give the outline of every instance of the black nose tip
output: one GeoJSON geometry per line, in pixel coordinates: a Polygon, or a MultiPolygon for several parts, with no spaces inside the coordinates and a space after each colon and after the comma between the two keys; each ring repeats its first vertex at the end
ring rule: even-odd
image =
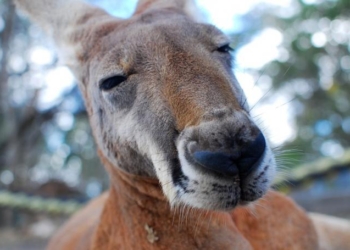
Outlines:
{"type": "Polygon", "coordinates": [[[230,175],[237,175],[238,173],[238,169],[234,162],[229,154],[222,153],[222,152],[201,151],[197,151],[193,153],[193,156],[194,160],[202,166],[208,169],[221,174],[230,175]]]}
{"type": "Polygon", "coordinates": [[[239,165],[240,174],[244,175],[248,175],[252,172],[256,170],[259,166],[260,161],[264,154],[266,147],[266,142],[264,137],[262,133],[260,132],[259,134],[253,142],[247,145],[248,146],[244,148],[243,147],[242,152],[240,157],[238,167],[239,165]]]}
{"type": "Polygon", "coordinates": [[[254,141],[246,145],[242,148],[233,150],[235,154],[231,154],[220,152],[216,152],[201,150],[199,150],[192,152],[192,156],[195,162],[207,169],[218,173],[231,176],[239,174],[244,177],[248,175],[254,171],[260,165],[260,161],[265,151],[266,145],[265,139],[261,132],[254,141]]]}

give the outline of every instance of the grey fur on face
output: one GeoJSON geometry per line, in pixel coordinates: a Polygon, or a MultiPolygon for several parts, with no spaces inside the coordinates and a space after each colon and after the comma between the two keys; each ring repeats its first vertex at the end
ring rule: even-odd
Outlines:
{"type": "MultiPolygon", "coordinates": [[[[255,200],[265,193],[270,183],[274,170],[273,156],[268,148],[261,158],[261,167],[257,167],[255,171],[244,177],[240,174],[228,176],[206,168],[194,161],[189,149],[229,154],[233,157],[239,157],[243,148],[256,138],[260,131],[249,117],[246,104],[241,102],[245,98],[229,67],[231,58],[209,49],[215,42],[214,37],[224,36],[213,27],[193,23],[174,13],[174,21],[155,18],[151,15],[141,21],[141,27],[116,38],[116,47],[113,54],[107,53],[104,58],[98,58],[103,62],[110,62],[112,57],[115,64],[107,67],[96,64],[96,68],[110,73],[114,71],[127,76],[127,80],[111,90],[97,92],[97,86],[90,82],[86,85],[93,97],[92,107],[93,113],[92,125],[101,128],[100,133],[95,135],[102,151],[112,163],[132,174],[158,178],[165,194],[172,203],[183,203],[196,207],[214,209],[230,209],[241,203],[255,200]],[[184,25],[175,22],[189,22],[186,26],[188,30],[177,31],[177,26],[184,25]],[[125,43],[136,34],[138,38],[136,43],[130,44],[125,43]],[[185,42],[178,39],[183,36],[183,32],[188,32],[185,42]],[[155,37],[150,37],[148,33],[153,33],[155,37]],[[152,43],[159,45],[153,48],[152,43]],[[148,25],[153,22],[160,24],[148,25]]],[[[99,73],[95,81],[99,81],[103,73],[99,73]]]]}

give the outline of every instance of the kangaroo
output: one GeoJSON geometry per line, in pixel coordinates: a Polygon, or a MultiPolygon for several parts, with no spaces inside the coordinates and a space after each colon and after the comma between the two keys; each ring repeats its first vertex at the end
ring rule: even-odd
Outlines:
{"type": "Polygon", "coordinates": [[[255,249],[350,249],[350,227],[348,222],[319,215],[309,216],[292,201],[281,194],[270,190],[270,186],[276,171],[276,165],[273,153],[263,133],[252,119],[244,94],[232,71],[232,59],[230,53],[229,39],[214,26],[196,22],[192,2],[184,0],[141,0],[130,19],[120,19],[111,16],[104,11],[79,0],[15,0],[16,5],[45,31],[55,42],[63,59],[75,75],[84,98],[87,111],[100,158],[110,177],[110,189],[73,216],[57,233],[49,243],[48,249],[127,249],[234,249],[238,250],[255,249]]]}

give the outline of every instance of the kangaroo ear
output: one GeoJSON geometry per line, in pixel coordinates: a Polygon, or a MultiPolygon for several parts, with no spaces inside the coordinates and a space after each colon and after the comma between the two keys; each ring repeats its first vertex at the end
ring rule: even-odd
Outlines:
{"type": "Polygon", "coordinates": [[[119,20],[111,16],[101,9],[88,4],[82,1],[78,0],[15,0],[16,6],[28,16],[31,20],[42,28],[53,40],[58,47],[60,56],[69,67],[76,73],[81,64],[82,59],[87,56],[87,53],[99,38],[108,32],[111,23],[119,22],[119,20]],[[100,26],[109,26],[104,29],[100,26]]]}
{"type": "Polygon", "coordinates": [[[191,18],[196,21],[202,22],[206,20],[205,19],[204,15],[198,8],[195,3],[195,0],[139,0],[134,15],[142,14],[156,9],[172,8],[177,9],[181,11],[191,18]]]}

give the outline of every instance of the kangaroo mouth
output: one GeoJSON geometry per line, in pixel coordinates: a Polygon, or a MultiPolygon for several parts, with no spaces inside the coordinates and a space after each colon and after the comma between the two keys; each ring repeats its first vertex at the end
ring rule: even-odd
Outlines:
{"type": "Polygon", "coordinates": [[[231,151],[226,148],[213,149],[212,145],[207,146],[208,150],[204,150],[198,139],[194,141],[190,133],[181,133],[176,143],[176,148],[178,152],[178,157],[171,162],[171,178],[175,191],[175,200],[193,207],[216,210],[230,210],[234,208],[238,205],[245,205],[262,197],[267,191],[271,183],[274,172],[275,164],[273,156],[261,133],[254,137],[251,143],[247,143],[246,149],[240,154],[234,155],[231,151]]]}
{"type": "MultiPolygon", "coordinates": [[[[189,176],[182,170],[185,168],[194,168],[191,170],[196,171],[197,166],[193,165],[189,163],[181,164],[181,159],[172,166],[171,176],[176,192],[176,197],[177,201],[198,208],[218,210],[230,210],[234,208],[238,205],[245,205],[262,197],[267,191],[269,184],[265,175],[265,171],[269,169],[264,169],[257,173],[253,173],[251,177],[246,177],[242,179],[238,174],[234,176],[224,176],[220,174],[204,175],[200,172],[195,176],[189,176]]],[[[262,158],[261,162],[265,160],[262,158]]]]}

